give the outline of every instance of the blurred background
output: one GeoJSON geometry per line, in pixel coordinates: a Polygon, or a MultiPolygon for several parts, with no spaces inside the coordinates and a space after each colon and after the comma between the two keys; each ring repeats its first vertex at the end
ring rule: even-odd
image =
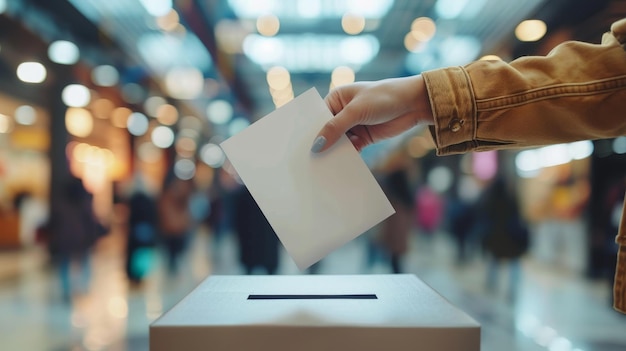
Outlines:
{"type": "Polygon", "coordinates": [[[331,88],[352,82],[412,75],[426,70],[483,59],[510,61],[524,55],[545,54],[558,43],[573,39],[598,43],[613,21],[626,16],[626,1],[542,0],[71,0],[0,0],[0,340],[5,350],[148,350],[148,325],[210,274],[369,274],[399,272],[415,274],[482,324],[482,350],[610,351],[626,349],[626,317],[612,310],[611,290],[617,247],[614,242],[626,186],[626,136],[608,140],[586,141],[532,149],[435,157],[431,137],[421,126],[389,141],[365,148],[362,153],[398,213],[304,272],[298,271],[220,149],[219,143],[314,86],[323,97],[331,88]]]}

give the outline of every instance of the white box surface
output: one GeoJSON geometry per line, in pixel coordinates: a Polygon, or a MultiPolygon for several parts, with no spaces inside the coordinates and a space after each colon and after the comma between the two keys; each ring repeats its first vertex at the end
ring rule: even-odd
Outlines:
{"type": "Polygon", "coordinates": [[[480,325],[416,277],[410,274],[384,275],[294,275],[272,276],[210,276],[150,326],[150,351],[181,350],[189,351],[204,350],[277,350],[371,351],[422,350],[453,351],[480,351],[480,325]]]}

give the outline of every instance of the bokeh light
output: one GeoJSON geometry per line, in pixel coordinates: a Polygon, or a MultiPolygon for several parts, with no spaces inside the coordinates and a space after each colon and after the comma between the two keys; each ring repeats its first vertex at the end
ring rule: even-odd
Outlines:
{"type": "Polygon", "coordinates": [[[203,162],[209,166],[213,168],[218,168],[224,164],[226,157],[222,149],[217,145],[212,143],[208,143],[202,147],[200,153],[200,157],[203,162]]]}
{"type": "Polygon", "coordinates": [[[39,83],[43,82],[46,78],[47,74],[46,68],[42,64],[38,62],[22,62],[17,68],[16,72],[19,79],[24,82],[29,83],[39,83]]]}
{"type": "Polygon", "coordinates": [[[127,120],[127,128],[130,134],[137,136],[141,136],[145,134],[148,130],[149,126],[149,122],[147,117],[143,114],[139,112],[134,112],[130,114],[127,120]]]}
{"type": "Polygon", "coordinates": [[[516,37],[521,41],[526,42],[531,42],[540,40],[547,32],[547,27],[546,23],[540,20],[524,20],[516,27],[515,32],[516,37]]]}
{"type": "Polygon", "coordinates": [[[110,65],[101,65],[96,67],[92,70],[91,77],[92,81],[98,86],[109,87],[115,86],[119,81],[119,74],[116,68],[110,65]]]}
{"type": "Polygon", "coordinates": [[[267,36],[273,36],[277,34],[280,28],[280,21],[275,15],[269,14],[258,17],[256,24],[257,31],[262,35],[267,36]]]}
{"type": "Polygon", "coordinates": [[[152,131],[151,138],[152,143],[156,146],[163,149],[168,148],[173,145],[175,137],[174,133],[171,128],[164,126],[158,126],[152,131]]]}
{"type": "Polygon", "coordinates": [[[185,180],[189,180],[193,178],[195,174],[196,168],[195,163],[189,159],[182,158],[176,161],[174,165],[174,174],[180,179],[185,180]]]}
{"type": "Polygon", "coordinates": [[[48,56],[51,61],[59,64],[70,65],[74,64],[79,61],[80,53],[79,48],[73,43],[69,41],[63,40],[59,40],[50,44],[48,51],[48,56]]]}
{"type": "Polygon", "coordinates": [[[83,107],[87,106],[90,102],[91,98],[91,94],[88,88],[82,85],[78,84],[70,84],[63,89],[62,94],[62,99],[64,103],[68,106],[73,107],[83,107]]]}
{"type": "Polygon", "coordinates": [[[65,123],[68,133],[77,137],[87,137],[92,133],[93,129],[93,119],[91,113],[87,109],[75,107],[71,107],[67,109],[65,117],[65,123]]]}
{"type": "Polygon", "coordinates": [[[228,102],[224,100],[218,99],[213,101],[208,104],[206,112],[208,118],[212,123],[220,125],[228,123],[232,118],[233,114],[233,110],[232,105],[228,102]]]}
{"type": "Polygon", "coordinates": [[[23,125],[33,125],[37,119],[37,115],[36,111],[32,106],[28,105],[23,105],[16,108],[14,118],[17,123],[23,125]]]}

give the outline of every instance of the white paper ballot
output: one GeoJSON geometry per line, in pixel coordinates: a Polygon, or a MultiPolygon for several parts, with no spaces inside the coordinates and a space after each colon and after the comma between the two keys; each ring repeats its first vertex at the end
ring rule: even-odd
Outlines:
{"type": "Polygon", "coordinates": [[[287,251],[300,270],[304,270],[330,253],[363,233],[395,212],[373,175],[347,137],[343,136],[336,145],[320,154],[315,154],[310,151],[313,141],[325,123],[333,117],[317,90],[312,88],[222,143],[221,146],[240,177],[251,193],[287,251]]]}

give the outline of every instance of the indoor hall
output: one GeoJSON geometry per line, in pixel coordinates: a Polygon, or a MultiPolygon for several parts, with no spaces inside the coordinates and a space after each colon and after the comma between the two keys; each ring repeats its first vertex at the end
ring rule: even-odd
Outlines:
{"type": "MultiPolygon", "coordinates": [[[[259,192],[280,177],[277,171],[254,189],[223,142],[242,136],[277,111],[288,111],[315,87],[321,98],[353,83],[403,81],[427,77],[447,67],[503,66],[525,56],[546,55],[558,44],[572,40],[598,44],[615,21],[626,16],[626,1],[374,0],[0,0],[0,343],[9,350],[149,350],[149,327],[206,279],[213,276],[374,275],[413,274],[455,306],[480,323],[480,350],[612,351],[626,349],[625,316],[614,309],[612,294],[619,246],[616,241],[626,186],[626,136],[615,132],[556,143],[507,148],[505,136],[485,142],[476,135],[493,132],[488,123],[452,118],[429,125],[425,121],[383,141],[367,127],[348,130],[342,147],[365,166],[396,214],[380,220],[361,214],[359,234],[333,248],[319,262],[300,270],[276,220],[306,219],[292,228],[313,234],[310,249],[332,236],[329,231],[311,231],[319,225],[307,215],[323,213],[347,214],[370,205],[301,179],[284,182],[264,199],[259,192]],[[282,212],[268,212],[266,205],[278,205],[287,192],[287,199],[322,196],[333,199],[326,207],[298,211],[282,202],[282,212]],[[469,150],[446,147],[439,136],[470,134],[469,150]],[[362,149],[362,141],[377,141],[362,149]]],[[[267,164],[286,162],[288,173],[304,175],[300,160],[321,159],[332,152],[308,150],[324,146],[310,129],[305,140],[295,138],[306,157],[282,157],[294,144],[257,157],[268,146],[281,142],[287,133],[270,131],[245,153],[254,175],[277,170],[267,164]]],[[[549,111],[558,115],[578,102],[603,97],[602,109],[624,90],[611,84],[606,92],[573,99],[549,111]]],[[[442,96],[457,97],[442,104],[459,108],[454,113],[467,113],[463,84],[449,86],[442,96]]],[[[580,108],[542,132],[529,133],[531,140],[550,131],[569,131],[580,108]]],[[[396,89],[386,110],[396,109],[408,89],[396,89]]],[[[343,163],[335,163],[332,178],[356,174],[343,163]]],[[[551,115],[531,112],[523,117],[532,122],[551,115]]],[[[556,69],[575,76],[585,71],[581,64],[573,69],[556,69]]],[[[507,90],[516,75],[504,80],[491,79],[507,90]]],[[[471,74],[473,87],[480,91],[481,74],[471,74]]],[[[349,226],[349,219],[333,219],[321,222],[349,226]]],[[[511,133],[529,129],[524,119],[511,133]]],[[[310,115],[312,109],[300,109],[294,118],[310,115]]],[[[592,115],[594,121],[610,114],[603,110],[592,115]]],[[[480,101],[481,112],[495,98],[480,101]]],[[[441,87],[429,80],[430,93],[441,87]]],[[[586,123],[581,134],[585,134],[593,123],[586,123]]]]}
{"type": "MultiPolygon", "coordinates": [[[[3,345],[8,349],[43,350],[149,350],[148,325],[174,305],[209,275],[239,275],[245,272],[237,258],[237,240],[231,232],[217,241],[204,228],[194,234],[194,244],[184,259],[185,269],[175,276],[168,276],[163,252],[156,258],[153,269],[141,285],[130,286],[124,272],[123,238],[114,233],[103,241],[94,253],[92,281],[88,292],[76,295],[68,304],[61,300],[56,274],[47,267],[41,251],[35,249],[21,254],[2,254],[3,277],[0,287],[0,309],[3,345]]],[[[518,296],[512,300],[506,293],[508,274],[503,272],[496,291],[486,289],[486,261],[478,255],[461,266],[456,261],[456,247],[449,235],[442,230],[429,237],[413,233],[409,250],[403,258],[405,273],[416,274],[444,297],[481,323],[481,350],[549,350],[618,351],[626,346],[623,330],[626,326],[626,318],[613,310],[609,301],[610,287],[606,281],[588,279],[566,267],[545,262],[530,254],[522,260],[522,272],[518,296]]],[[[336,251],[320,262],[316,274],[387,274],[392,271],[387,260],[381,258],[371,265],[367,263],[367,237],[361,237],[336,251]]],[[[285,251],[281,250],[278,274],[302,274],[285,251]]]]}

